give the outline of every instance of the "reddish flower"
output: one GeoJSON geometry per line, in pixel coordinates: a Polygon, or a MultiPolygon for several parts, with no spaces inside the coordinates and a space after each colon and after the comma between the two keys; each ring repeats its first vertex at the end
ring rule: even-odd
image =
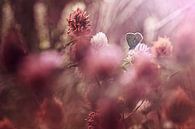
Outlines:
{"type": "Polygon", "coordinates": [[[171,55],[172,51],[173,48],[171,43],[168,38],[158,38],[158,39],[155,43],[154,41],[154,46],[152,48],[153,55],[158,58],[162,57],[166,57],[171,55]]]}
{"type": "Polygon", "coordinates": [[[2,119],[4,120],[0,121],[0,129],[15,129],[14,125],[12,123],[9,119],[2,119]]]}
{"type": "Polygon", "coordinates": [[[4,38],[3,36],[3,41],[1,45],[1,52],[0,54],[1,64],[3,67],[4,68],[9,71],[13,71],[17,70],[17,68],[19,64],[23,58],[27,53],[26,48],[25,50],[24,44],[18,31],[16,28],[10,28],[5,36],[4,38]]]}
{"type": "Polygon", "coordinates": [[[69,28],[68,30],[68,34],[72,35],[76,35],[77,36],[81,34],[82,33],[90,32],[89,31],[90,29],[89,28],[90,24],[89,17],[86,13],[86,12],[82,10],[79,7],[78,9],[70,14],[68,20],[67,18],[69,28]]]}
{"type": "MultiPolygon", "coordinates": [[[[147,57],[139,56],[137,58],[136,56],[135,63],[134,62],[133,67],[135,71],[135,77],[136,75],[135,79],[139,82],[143,81],[145,84],[146,82],[151,84],[152,85],[153,83],[152,82],[156,82],[160,79],[158,79],[159,75],[159,69],[157,64],[153,62],[151,58],[146,56],[147,57]]],[[[157,83],[154,83],[155,84],[157,83]]]]}

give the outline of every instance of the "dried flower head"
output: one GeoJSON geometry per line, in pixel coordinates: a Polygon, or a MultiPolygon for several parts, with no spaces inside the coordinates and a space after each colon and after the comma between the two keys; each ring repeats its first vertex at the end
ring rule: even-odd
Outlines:
{"type": "Polygon", "coordinates": [[[167,38],[162,38],[160,36],[156,42],[154,42],[154,46],[152,48],[152,52],[154,56],[158,58],[161,57],[166,57],[171,55],[172,51],[173,48],[171,43],[169,39],[167,38]]]}
{"type": "Polygon", "coordinates": [[[77,8],[77,10],[73,12],[69,15],[68,20],[67,18],[69,28],[68,30],[68,34],[73,35],[81,35],[79,34],[84,33],[89,32],[90,28],[89,30],[90,23],[89,18],[90,17],[86,14],[87,13],[79,8],[77,8]]]}
{"type": "Polygon", "coordinates": [[[92,46],[94,46],[96,48],[100,48],[108,45],[108,39],[106,35],[102,32],[98,32],[97,34],[92,37],[90,43],[91,41],[92,46]]]}

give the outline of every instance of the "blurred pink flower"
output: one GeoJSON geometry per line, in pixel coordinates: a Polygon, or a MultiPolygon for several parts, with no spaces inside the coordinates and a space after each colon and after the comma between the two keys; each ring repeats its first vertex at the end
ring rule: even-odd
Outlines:
{"type": "Polygon", "coordinates": [[[158,64],[155,63],[150,57],[144,56],[137,56],[135,59],[135,64],[134,62],[133,67],[135,71],[135,73],[137,80],[143,80],[151,83],[152,82],[159,77],[159,69],[158,64]]]}
{"type": "Polygon", "coordinates": [[[121,61],[122,57],[122,54],[120,48],[117,47],[119,46],[111,45],[110,45],[97,50],[98,49],[91,48],[87,54],[87,55],[82,66],[83,69],[85,73],[86,73],[91,77],[98,77],[103,78],[111,76],[117,73],[118,69],[120,66],[121,61]]]}
{"type": "Polygon", "coordinates": [[[47,85],[52,81],[52,77],[54,77],[55,73],[61,68],[63,61],[62,57],[57,53],[53,51],[48,51],[38,54],[34,54],[30,55],[24,59],[22,64],[20,66],[18,73],[19,79],[26,85],[31,87],[32,88],[38,88],[38,89],[47,85]]]}

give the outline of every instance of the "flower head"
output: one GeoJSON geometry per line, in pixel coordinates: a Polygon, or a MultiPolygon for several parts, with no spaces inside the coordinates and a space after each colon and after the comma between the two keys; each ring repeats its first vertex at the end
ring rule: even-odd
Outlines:
{"type": "Polygon", "coordinates": [[[107,46],[108,44],[108,39],[106,35],[102,32],[99,32],[91,38],[91,42],[92,46],[94,46],[96,48],[100,48],[104,46],[107,46]]]}
{"type": "Polygon", "coordinates": [[[127,59],[128,60],[131,62],[134,62],[135,61],[135,57],[138,56],[143,56],[141,55],[146,56],[151,56],[150,48],[145,44],[144,43],[140,43],[136,45],[136,47],[128,52],[127,59]]]}
{"type": "Polygon", "coordinates": [[[158,38],[158,39],[155,43],[154,41],[154,46],[152,48],[152,52],[154,56],[158,58],[159,57],[163,57],[170,56],[172,52],[172,50],[173,48],[171,43],[169,39],[167,38],[158,38]]]}
{"type": "Polygon", "coordinates": [[[68,30],[68,34],[79,35],[82,33],[90,32],[89,31],[90,29],[89,28],[90,24],[89,17],[86,13],[86,12],[78,8],[77,9],[77,10],[73,12],[69,15],[68,20],[67,18],[69,28],[68,30]]]}

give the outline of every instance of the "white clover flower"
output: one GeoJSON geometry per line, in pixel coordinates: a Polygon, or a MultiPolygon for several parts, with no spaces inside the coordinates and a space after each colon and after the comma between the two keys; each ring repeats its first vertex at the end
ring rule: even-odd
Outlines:
{"type": "Polygon", "coordinates": [[[151,55],[150,49],[147,45],[143,43],[139,43],[139,45],[138,43],[134,50],[136,52],[134,53],[141,54],[151,55]]]}
{"type": "Polygon", "coordinates": [[[142,43],[138,43],[134,49],[129,50],[127,57],[127,59],[131,62],[133,62],[135,58],[135,56],[140,55],[148,56],[152,56],[150,49],[151,48],[146,45],[147,44],[142,43]]]}
{"type": "Polygon", "coordinates": [[[92,46],[94,46],[96,48],[100,48],[108,45],[108,39],[106,35],[102,32],[98,32],[97,34],[92,37],[90,43],[91,41],[92,46]]]}

